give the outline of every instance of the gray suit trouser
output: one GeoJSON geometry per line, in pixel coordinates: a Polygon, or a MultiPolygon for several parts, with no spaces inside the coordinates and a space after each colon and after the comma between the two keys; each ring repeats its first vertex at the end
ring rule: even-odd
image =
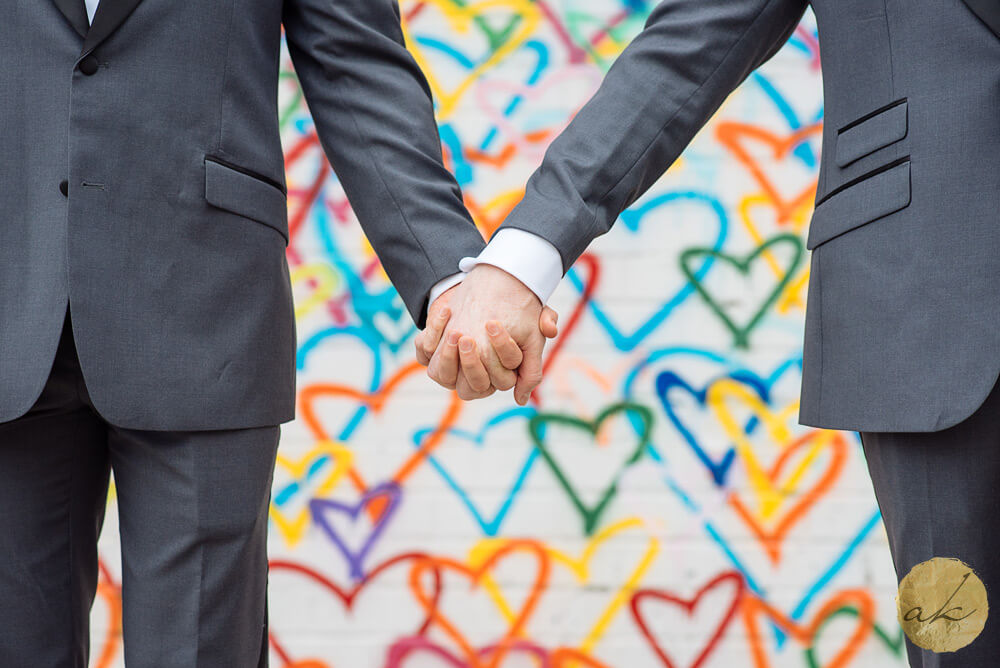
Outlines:
{"type": "Polygon", "coordinates": [[[129,668],[255,667],[267,665],[266,544],[270,492],[280,426],[210,431],[149,431],[115,428],[94,411],[80,374],[68,311],[59,347],[45,388],[28,414],[0,425],[0,512],[0,667],[12,668],[86,668],[89,650],[89,615],[98,583],[97,543],[103,521],[111,470],[114,474],[121,538],[123,635],[125,658],[129,668]]]}
{"type": "MultiPolygon", "coordinates": [[[[938,653],[920,648],[905,638],[910,668],[973,668],[995,666],[1000,655],[1000,581],[1000,385],[998,381],[984,401],[971,416],[951,427],[935,432],[859,432],[878,504],[883,517],[898,583],[914,565],[934,557],[957,558],[969,565],[984,582],[989,612],[984,629],[971,643],[956,651],[938,653]]],[[[878,603],[894,606],[893,600],[878,603]]]]}

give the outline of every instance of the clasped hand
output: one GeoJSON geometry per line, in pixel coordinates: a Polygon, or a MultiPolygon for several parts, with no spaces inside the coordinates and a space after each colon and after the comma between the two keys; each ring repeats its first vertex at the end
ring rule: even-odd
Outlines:
{"type": "Polygon", "coordinates": [[[428,376],[444,387],[456,390],[461,399],[468,400],[489,396],[497,390],[505,391],[513,388],[515,401],[523,407],[542,380],[542,353],[546,339],[556,337],[558,316],[551,308],[543,307],[537,296],[515,277],[486,263],[473,268],[461,283],[439,296],[429,308],[426,327],[415,338],[416,355],[419,362],[427,367],[428,376]]]}

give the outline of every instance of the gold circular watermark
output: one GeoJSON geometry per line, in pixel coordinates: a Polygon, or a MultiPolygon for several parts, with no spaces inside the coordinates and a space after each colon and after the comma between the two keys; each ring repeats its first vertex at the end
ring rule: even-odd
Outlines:
{"type": "Polygon", "coordinates": [[[956,558],[935,557],[915,565],[900,582],[896,598],[898,620],[907,636],[916,646],[936,652],[953,652],[971,643],[982,631],[988,616],[987,595],[983,582],[969,565],[956,558]]]}

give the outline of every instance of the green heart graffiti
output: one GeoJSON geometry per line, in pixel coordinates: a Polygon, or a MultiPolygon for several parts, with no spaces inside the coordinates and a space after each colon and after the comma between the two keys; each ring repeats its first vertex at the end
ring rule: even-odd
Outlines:
{"type": "Polygon", "coordinates": [[[650,441],[653,422],[652,412],[645,406],[628,402],[622,402],[608,407],[595,418],[590,421],[564,414],[542,413],[533,416],[529,423],[529,432],[538,450],[555,475],[558,481],[583,519],[585,534],[589,536],[593,534],[606,507],[616,494],[619,479],[626,469],[639,460],[650,441]],[[594,438],[604,422],[616,415],[632,413],[638,421],[638,433],[636,437],[636,444],[614,475],[610,484],[602,491],[595,505],[589,506],[582,499],[575,486],[555,459],[546,441],[545,432],[548,425],[568,427],[585,431],[594,438]]]}
{"type": "MultiPolygon", "coordinates": [[[[497,29],[493,28],[485,18],[481,15],[477,15],[473,20],[482,33],[486,36],[489,44],[490,52],[494,53],[508,41],[523,19],[522,14],[516,14],[511,16],[507,23],[497,29]]],[[[467,3],[456,0],[455,4],[464,7],[467,3]]]]}
{"type": "Polygon", "coordinates": [[[783,233],[770,238],[753,251],[742,260],[732,255],[709,248],[701,247],[686,249],[680,255],[681,270],[709,306],[733,334],[735,347],[749,348],[749,334],[759,323],[793,277],[804,256],[804,246],[798,235],[790,233],[783,233]],[[736,324],[729,316],[723,307],[711,294],[689,266],[691,260],[710,256],[735,267],[740,273],[747,275],[753,262],[758,259],[767,250],[778,245],[788,245],[794,249],[794,255],[790,266],[786,268],[782,277],[747,323],[742,326],[736,324]]]}
{"type": "MultiPolygon", "coordinates": [[[[523,14],[519,13],[514,13],[507,22],[498,28],[493,28],[482,14],[475,15],[472,20],[474,24],[478,27],[480,31],[487,39],[489,46],[490,54],[495,53],[499,48],[505,44],[523,19],[523,14]]],[[[450,4],[461,10],[467,10],[471,4],[465,0],[450,0],[450,4]]]]}
{"type": "MultiPolygon", "coordinates": [[[[809,668],[822,668],[815,655],[815,647],[818,643],[818,638],[824,627],[833,619],[839,615],[849,615],[859,616],[858,610],[849,604],[839,608],[823,619],[816,631],[814,638],[813,646],[806,649],[804,655],[809,668]]],[[[900,627],[896,638],[890,638],[888,634],[879,624],[874,624],[872,629],[886,647],[898,658],[903,657],[904,647],[904,636],[903,631],[900,627]]]]}

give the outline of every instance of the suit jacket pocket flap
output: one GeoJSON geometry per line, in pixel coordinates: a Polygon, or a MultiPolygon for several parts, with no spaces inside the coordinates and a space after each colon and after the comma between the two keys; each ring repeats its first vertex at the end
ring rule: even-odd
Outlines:
{"type": "Polygon", "coordinates": [[[210,204],[272,227],[284,237],[287,245],[288,241],[287,199],[282,189],[258,176],[250,174],[233,165],[226,164],[214,158],[205,157],[205,198],[210,204]]]}
{"type": "Polygon", "coordinates": [[[835,161],[838,167],[843,167],[878,149],[903,139],[907,132],[907,100],[903,98],[893,104],[857,121],[852,122],[837,132],[835,161]]]}
{"type": "Polygon", "coordinates": [[[825,199],[816,207],[809,225],[806,248],[810,250],[834,237],[906,207],[910,201],[911,191],[909,159],[864,177],[825,199]]]}

